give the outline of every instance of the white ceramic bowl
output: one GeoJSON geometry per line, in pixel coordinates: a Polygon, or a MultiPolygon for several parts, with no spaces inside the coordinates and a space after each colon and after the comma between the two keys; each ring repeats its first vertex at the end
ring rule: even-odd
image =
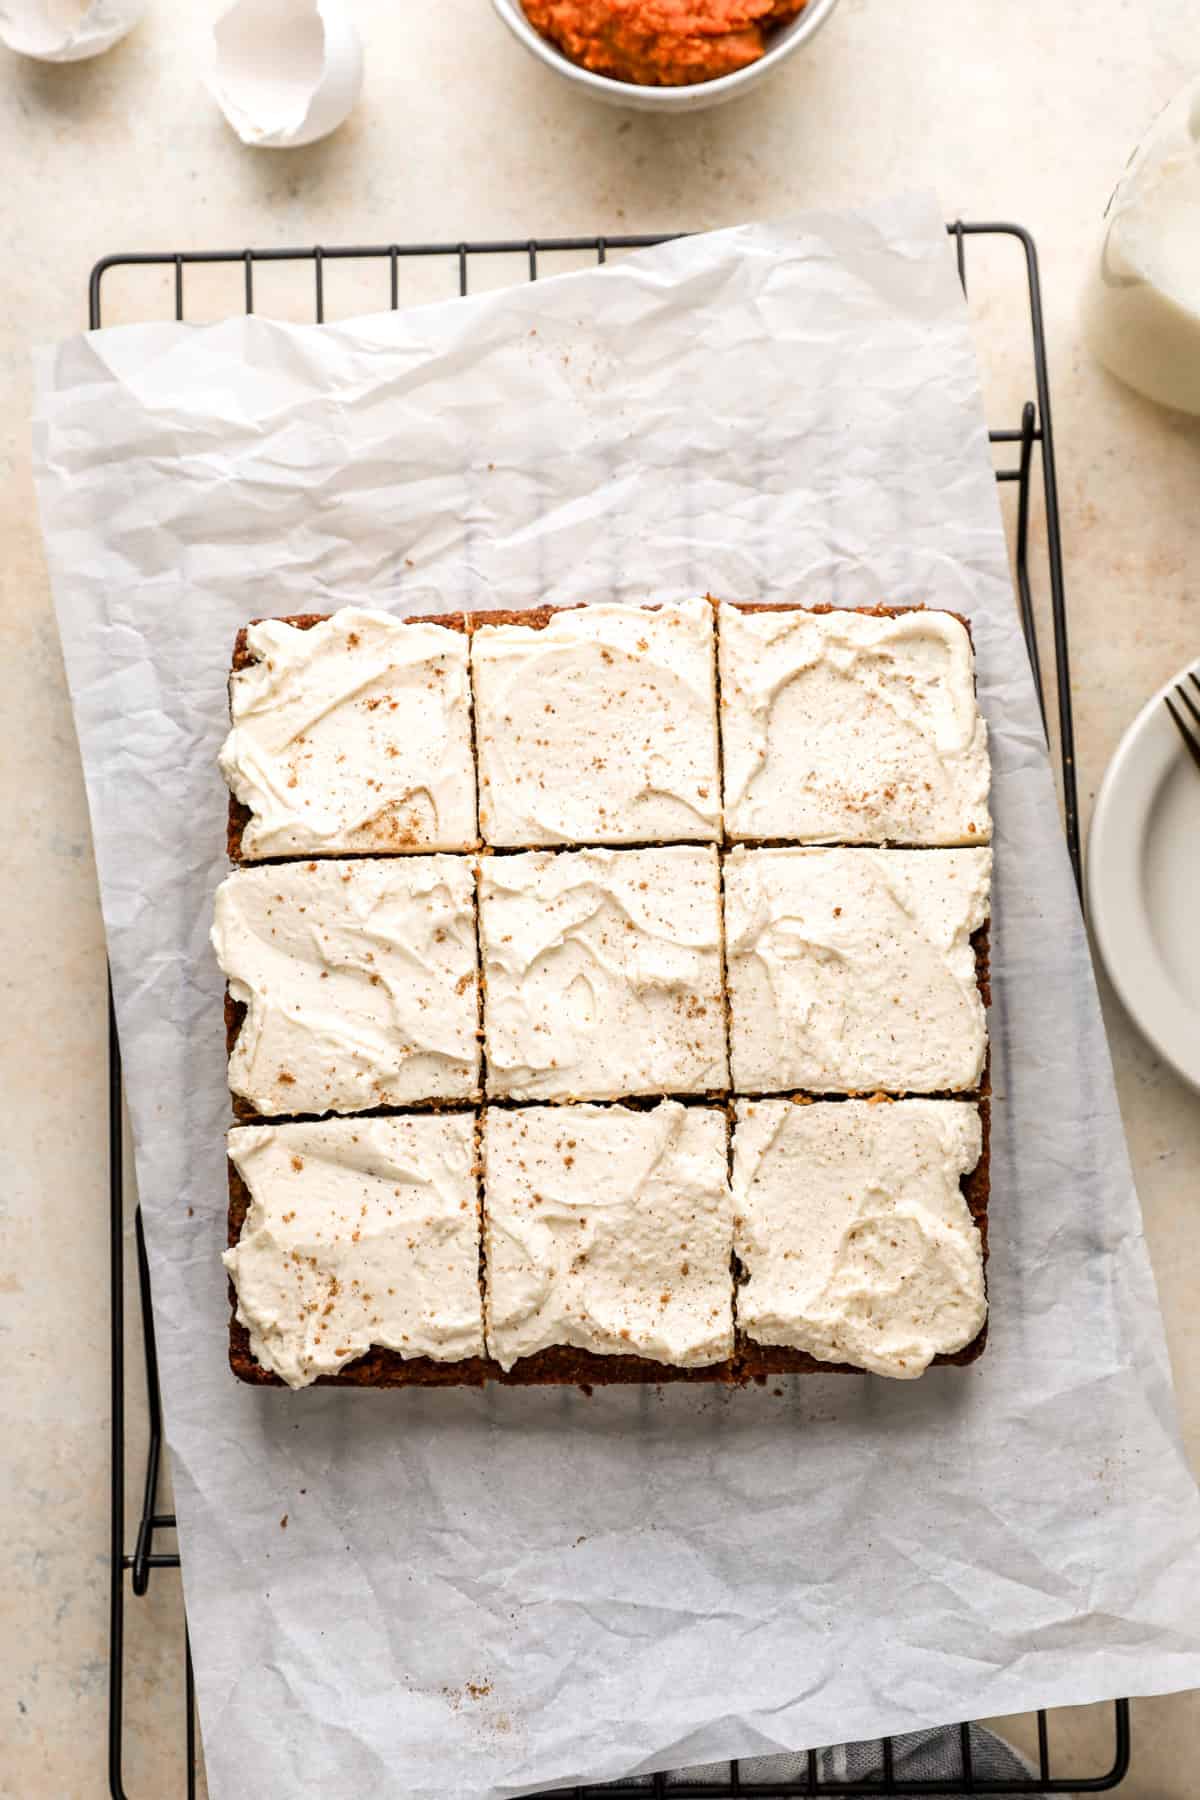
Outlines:
{"type": "Polygon", "coordinates": [[[603,103],[636,110],[672,113],[694,111],[722,104],[747,92],[813,38],[835,9],[838,0],[810,0],[796,19],[771,33],[766,52],[757,62],[714,80],[677,87],[643,86],[600,76],[575,64],[532,29],[519,0],[493,0],[493,7],[504,23],[529,52],[572,84],[581,94],[588,94],[603,103]]]}

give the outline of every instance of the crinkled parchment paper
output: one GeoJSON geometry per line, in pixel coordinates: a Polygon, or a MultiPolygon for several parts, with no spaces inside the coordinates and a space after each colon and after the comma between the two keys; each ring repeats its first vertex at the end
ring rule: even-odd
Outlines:
{"type": "Polygon", "coordinates": [[[148,324],[77,338],[39,356],[35,431],[39,498],[91,805],[153,1278],[161,1371],[210,1788],[217,1800],[515,1795],[539,1785],[788,1749],[1033,1707],[1200,1685],[1200,1507],[1176,1434],[1164,1346],[1089,962],[1013,599],[968,325],[934,203],[909,198],[857,214],[818,214],[676,242],[610,268],[338,327],[296,327],[253,317],[205,327],[148,324]],[[707,589],[732,598],[933,602],[971,615],[995,760],[994,1085],[991,1342],[982,1363],[906,1385],[856,1377],[797,1378],[764,1390],[277,1392],[240,1388],[226,1369],[223,987],[207,944],[211,895],[223,871],[225,794],[216,770],[232,637],[246,617],[367,602],[401,612],[688,595],[707,589]]]}

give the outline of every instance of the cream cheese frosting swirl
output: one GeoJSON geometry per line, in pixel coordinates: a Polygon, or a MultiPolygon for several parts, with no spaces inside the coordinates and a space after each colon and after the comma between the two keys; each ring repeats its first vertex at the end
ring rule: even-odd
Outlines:
{"type": "Polygon", "coordinates": [[[989,791],[990,771],[985,724],[975,699],[973,654],[966,628],[951,613],[916,609],[890,617],[844,610],[746,612],[723,604],[719,616],[725,827],[733,838],[915,845],[986,844],[990,839],[989,791]]]}
{"type": "Polygon", "coordinates": [[[473,870],[466,858],[442,856],[318,861],[237,870],[217,890],[211,939],[233,1000],[246,1008],[229,1062],[230,1088],[263,1115],[360,1111],[432,1099],[467,1098],[479,1081],[478,1012],[473,870]]]}
{"type": "Polygon", "coordinates": [[[542,629],[513,624],[476,624],[471,648],[479,751],[480,821],[484,841],[501,846],[718,840],[721,814],[717,743],[713,609],[707,601],[696,600],[655,609],[598,604],[553,613],[542,629]]]}
{"type": "Polygon", "coordinates": [[[258,660],[230,675],[231,729],[219,755],[220,768],[238,801],[251,810],[240,841],[245,860],[354,851],[389,853],[470,848],[476,843],[475,780],[471,741],[467,636],[432,622],[406,622],[381,612],[346,607],[307,629],[269,618],[247,627],[247,646],[258,660]]]}
{"type": "Polygon", "coordinates": [[[982,1241],[961,1190],[962,1178],[976,1167],[982,1151],[979,1107],[956,1101],[820,1102],[806,1105],[784,1100],[738,1101],[734,1140],[735,1251],[746,1276],[736,1300],[739,1324],[756,1343],[793,1347],[824,1361],[847,1362],[880,1375],[904,1379],[920,1376],[937,1354],[953,1354],[973,1342],[987,1314],[982,1241]]]}
{"type": "Polygon", "coordinates": [[[237,1294],[237,1319],[248,1328],[253,1356],[294,1388],[305,1386],[379,1345],[408,1356],[451,1361],[482,1354],[482,1306],[479,1279],[480,1226],[475,1171],[474,1118],[468,1114],[428,1114],[389,1118],[346,1119],[238,1127],[229,1132],[229,1155],[252,1197],[238,1243],[223,1256],[237,1294]]]}
{"type": "Polygon", "coordinates": [[[986,1054],[986,1015],[979,987],[973,937],[989,916],[991,850],[749,849],[738,847],[725,864],[726,925],[734,1085],[749,1093],[798,1089],[819,1092],[951,1092],[978,1088],[986,1054]]]}
{"type": "Polygon", "coordinates": [[[702,1092],[727,1085],[720,957],[720,904],[716,849],[680,846],[657,849],[538,852],[483,858],[480,867],[480,918],[485,987],[485,1037],[488,1093],[526,1099],[604,1099],[626,1094],[702,1092]]]}
{"type": "Polygon", "coordinates": [[[484,1145],[487,1204],[487,1331],[489,1350],[507,1370],[517,1359],[553,1346],[570,1346],[600,1354],[633,1354],[685,1368],[721,1360],[732,1354],[732,1201],[727,1179],[725,1115],[720,1111],[665,1101],[650,1110],[589,1106],[493,1109],[486,1115],[484,1145]]]}

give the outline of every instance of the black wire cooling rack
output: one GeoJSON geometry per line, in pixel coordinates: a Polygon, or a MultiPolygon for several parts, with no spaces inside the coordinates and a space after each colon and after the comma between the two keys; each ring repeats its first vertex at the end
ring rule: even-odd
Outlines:
{"type": "MultiPolygon", "coordinates": [[[[1054,712],[1066,838],[1077,885],[1081,875],[1069,659],[1059,513],[1038,261],[1032,236],[1013,223],[951,223],[960,278],[966,289],[968,244],[982,239],[1010,246],[1025,293],[1033,390],[1015,426],[991,429],[999,482],[1017,485],[1013,556],[1018,605],[1045,725],[1054,712]],[[1031,572],[1030,527],[1039,494],[1044,516],[1044,560],[1039,556],[1038,601],[1048,609],[1053,648],[1054,704],[1048,707],[1031,572]]],[[[110,991],[109,1054],[111,1285],[111,1553],[109,1783],[113,1800],[128,1800],[124,1784],[126,1575],[133,1596],[146,1596],[154,1573],[180,1567],[179,1551],[155,1548],[160,1534],[175,1531],[175,1515],[157,1511],[163,1438],[149,1272],[140,1209],[133,1216],[137,1287],[149,1429],[140,1509],[132,1551],[126,1549],[125,1187],[121,1059],[110,991]]],[[[175,319],[185,318],[185,273],[202,265],[241,266],[243,310],[255,311],[255,272],[277,264],[308,271],[315,320],[325,322],[327,271],[336,264],[378,265],[393,310],[405,299],[405,275],[415,261],[446,270],[448,292],[468,293],[472,269],[499,258],[520,258],[530,280],[582,255],[604,263],[611,254],[652,246],[674,234],[291,249],[125,254],[106,257],[91,271],[88,326],[101,327],[104,283],[113,270],[157,270],[160,300],[164,273],[175,319]]],[[[782,1779],[759,1775],[735,1761],[717,1779],[674,1774],[562,1791],[576,1800],[654,1799],[658,1800],[780,1800],[793,1796],[1086,1794],[1112,1790],[1124,1780],[1130,1761],[1129,1704],[1114,1701],[1111,1766],[1102,1774],[1070,1775],[1052,1762],[1050,1714],[1037,1713],[1037,1772],[1024,1779],[988,1779],[975,1771],[970,1725],[957,1726],[960,1771],[945,1779],[907,1779],[895,1772],[898,1752],[889,1738],[865,1764],[879,1771],[865,1782],[830,1778],[819,1752],[809,1751],[798,1773],[782,1779]]],[[[196,1792],[196,1728],[193,1675],[186,1630],[181,1647],[186,1724],[178,1791],[193,1800],[196,1792]]]]}

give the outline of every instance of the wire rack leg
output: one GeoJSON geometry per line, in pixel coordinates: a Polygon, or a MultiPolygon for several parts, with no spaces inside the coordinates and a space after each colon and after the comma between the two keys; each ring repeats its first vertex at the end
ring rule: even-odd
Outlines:
{"type": "Polygon", "coordinates": [[[109,1791],[114,1800],[125,1800],[122,1771],[124,1641],[124,1397],[125,1371],[124,1346],[124,1195],[121,1062],[110,975],[108,986],[109,1170],[110,1190],[110,1340],[111,1360],[110,1611],[108,1754],[109,1791]]]}

